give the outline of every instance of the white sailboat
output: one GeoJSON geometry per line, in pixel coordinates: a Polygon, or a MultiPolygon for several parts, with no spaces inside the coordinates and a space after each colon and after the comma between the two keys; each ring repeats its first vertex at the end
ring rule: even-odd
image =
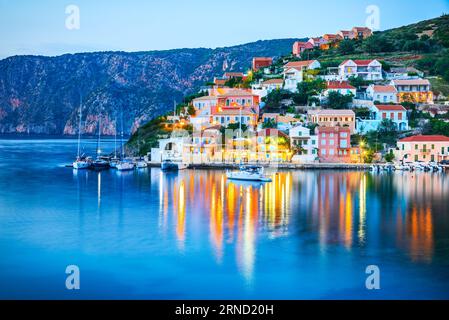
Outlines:
{"type": "Polygon", "coordinates": [[[125,159],[123,144],[123,113],[121,116],[121,160],[116,163],[116,169],[119,171],[127,171],[134,170],[135,165],[134,164],[132,161],[128,160],[125,159]]]}
{"type": "Polygon", "coordinates": [[[84,157],[81,153],[81,132],[82,112],[82,98],[80,98],[79,120],[78,133],[77,159],[74,161],[72,165],[75,170],[78,170],[85,169],[89,168],[91,163],[88,158],[84,157]]]}

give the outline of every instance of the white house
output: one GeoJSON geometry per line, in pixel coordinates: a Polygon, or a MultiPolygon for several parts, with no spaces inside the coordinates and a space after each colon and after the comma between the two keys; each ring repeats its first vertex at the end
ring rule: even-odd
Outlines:
{"type": "Polygon", "coordinates": [[[215,96],[201,96],[203,97],[196,98],[192,100],[192,103],[196,110],[202,110],[206,108],[210,109],[212,106],[216,106],[217,104],[217,97],[215,96]]]}
{"type": "Polygon", "coordinates": [[[347,60],[340,64],[339,69],[339,76],[341,80],[346,80],[351,77],[360,77],[366,80],[382,80],[382,65],[379,61],[375,60],[347,60]]]}
{"type": "Polygon", "coordinates": [[[318,136],[310,134],[310,129],[309,129],[300,125],[290,129],[289,134],[292,149],[297,150],[297,153],[292,157],[292,162],[297,163],[312,163],[317,161],[318,155],[318,136]]]}
{"type": "Polygon", "coordinates": [[[398,95],[398,93],[395,87],[391,85],[385,85],[387,86],[379,85],[373,85],[373,84],[368,87],[366,91],[368,98],[374,101],[378,101],[382,103],[392,103],[396,104],[398,101],[397,93],[398,95]]]}
{"type": "Polygon", "coordinates": [[[252,85],[252,93],[259,96],[261,98],[265,97],[266,96],[271,92],[278,89],[282,89],[284,81],[283,79],[270,79],[259,83],[255,84],[252,85]]]}
{"type": "Polygon", "coordinates": [[[373,105],[370,110],[371,110],[371,114],[370,119],[357,119],[356,124],[358,133],[364,134],[370,131],[374,131],[378,130],[380,123],[385,119],[389,119],[393,121],[396,125],[399,131],[404,131],[409,129],[406,109],[400,105],[373,105]]]}
{"type": "Polygon", "coordinates": [[[308,70],[318,69],[321,67],[320,63],[316,60],[308,60],[306,61],[296,61],[287,63],[284,67],[284,73],[283,71],[284,79],[284,89],[288,90],[292,92],[297,92],[297,85],[303,81],[304,81],[304,72],[308,70]]]}
{"type": "Polygon", "coordinates": [[[349,82],[345,81],[327,81],[327,86],[323,93],[324,96],[328,96],[330,92],[337,92],[343,95],[351,95],[356,96],[356,88],[349,84],[349,82]]]}

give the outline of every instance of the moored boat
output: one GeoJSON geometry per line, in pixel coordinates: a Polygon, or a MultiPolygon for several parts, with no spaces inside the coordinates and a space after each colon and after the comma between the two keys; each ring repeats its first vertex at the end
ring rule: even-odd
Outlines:
{"type": "Polygon", "coordinates": [[[117,163],[116,168],[119,171],[128,171],[133,170],[135,166],[133,162],[125,160],[117,163]]]}
{"type": "Polygon", "coordinates": [[[265,176],[264,173],[264,168],[260,166],[240,166],[239,171],[227,171],[226,175],[228,179],[232,180],[253,181],[270,182],[273,180],[270,178],[265,176]]]}

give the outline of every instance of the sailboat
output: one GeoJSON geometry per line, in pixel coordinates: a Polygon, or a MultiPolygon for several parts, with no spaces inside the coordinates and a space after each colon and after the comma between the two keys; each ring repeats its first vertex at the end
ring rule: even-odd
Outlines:
{"type": "Polygon", "coordinates": [[[120,171],[127,171],[134,170],[134,164],[132,161],[128,160],[125,159],[125,157],[123,145],[123,112],[121,115],[121,160],[117,162],[116,167],[117,170],[120,171]]]}
{"type": "Polygon", "coordinates": [[[109,164],[111,168],[117,168],[117,164],[121,161],[120,160],[117,156],[117,119],[115,119],[115,127],[114,144],[114,157],[110,160],[109,164]]]}
{"type": "Polygon", "coordinates": [[[80,100],[79,118],[78,135],[77,159],[73,162],[73,168],[77,170],[86,169],[90,167],[90,160],[83,155],[81,155],[81,132],[82,112],[82,97],[80,100]]]}
{"type": "Polygon", "coordinates": [[[109,167],[109,162],[101,158],[101,148],[100,150],[101,142],[101,116],[99,116],[98,135],[97,146],[96,150],[97,156],[96,160],[92,162],[92,168],[96,170],[101,170],[108,169],[109,167]]]}

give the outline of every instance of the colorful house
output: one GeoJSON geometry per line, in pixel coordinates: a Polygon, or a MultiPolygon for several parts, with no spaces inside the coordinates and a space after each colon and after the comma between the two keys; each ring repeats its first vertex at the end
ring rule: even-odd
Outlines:
{"type": "Polygon", "coordinates": [[[318,140],[318,154],[320,162],[327,163],[337,163],[350,162],[351,156],[351,145],[350,141],[351,137],[351,130],[347,127],[318,127],[316,129],[318,140]]]}
{"type": "Polygon", "coordinates": [[[306,50],[309,50],[314,48],[314,47],[310,42],[306,42],[296,41],[293,45],[293,49],[292,51],[294,56],[299,57],[300,57],[302,53],[306,50]]]}
{"type": "Polygon", "coordinates": [[[267,67],[272,65],[273,62],[273,58],[269,57],[254,57],[252,61],[252,70],[254,71],[258,71],[259,69],[267,67]]]}
{"type": "Polygon", "coordinates": [[[397,148],[394,152],[396,161],[403,162],[412,162],[416,161],[429,162],[439,162],[443,160],[449,160],[449,137],[438,135],[416,135],[418,136],[413,136],[399,140],[397,144],[397,148]]]}
{"type": "Polygon", "coordinates": [[[311,38],[307,41],[310,43],[315,47],[321,48],[321,46],[326,45],[328,43],[327,40],[322,37],[313,37],[315,38],[311,38]]]}
{"type": "Polygon", "coordinates": [[[371,115],[369,119],[357,119],[356,124],[357,132],[361,134],[366,133],[370,131],[374,131],[378,130],[379,126],[384,119],[388,119],[392,121],[396,126],[399,131],[404,131],[409,129],[406,109],[400,105],[375,105],[371,107],[371,115]]]}
{"type": "Polygon", "coordinates": [[[342,30],[337,33],[341,38],[341,39],[346,40],[351,40],[355,38],[355,35],[353,31],[351,30],[348,31],[342,30]]]}
{"type": "Polygon", "coordinates": [[[407,80],[392,80],[391,85],[395,87],[398,93],[398,103],[406,102],[423,103],[433,104],[433,94],[429,80],[425,79],[409,79],[407,80]]]}
{"type": "Polygon", "coordinates": [[[372,35],[372,31],[370,28],[364,27],[354,27],[352,30],[352,32],[354,36],[355,39],[365,39],[371,36],[372,35]]]}
{"type": "Polygon", "coordinates": [[[347,60],[340,64],[339,69],[339,75],[340,79],[345,80],[351,77],[360,77],[365,80],[382,80],[382,65],[379,61],[375,60],[347,60]]]}
{"type": "Polygon", "coordinates": [[[309,122],[317,124],[321,127],[348,127],[351,134],[356,133],[355,116],[354,111],[350,110],[321,109],[323,110],[309,110],[307,118],[309,122]]]}

